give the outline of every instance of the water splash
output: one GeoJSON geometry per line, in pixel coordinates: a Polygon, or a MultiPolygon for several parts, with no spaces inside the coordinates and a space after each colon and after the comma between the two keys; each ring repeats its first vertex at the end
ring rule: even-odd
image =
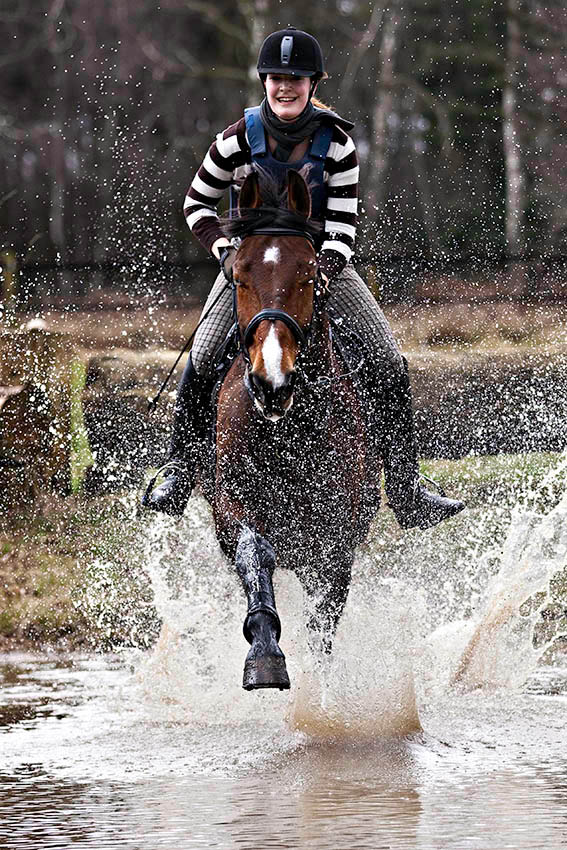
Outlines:
{"type": "Polygon", "coordinates": [[[358,600],[355,582],[337,633],[333,654],[329,659],[317,659],[304,652],[302,660],[304,666],[296,682],[296,689],[287,716],[292,728],[299,729],[314,737],[353,739],[408,735],[421,729],[416,700],[414,676],[416,656],[421,642],[417,624],[415,599],[408,605],[407,587],[393,581],[386,581],[376,587],[377,599],[372,603],[358,600]]]}
{"type": "MultiPolygon", "coordinates": [[[[542,631],[542,620],[550,619],[550,605],[561,605],[561,615],[567,602],[567,583],[563,574],[567,565],[567,490],[553,506],[553,494],[559,487],[564,487],[567,462],[565,456],[535,490],[527,488],[512,510],[505,539],[498,557],[498,570],[488,583],[471,617],[446,623],[429,635],[422,672],[423,680],[437,693],[457,685],[461,690],[507,688],[516,689],[522,686],[546,653],[567,631],[567,621],[564,616],[555,619],[555,626],[542,631]]],[[[495,557],[492,549],[479,558],[479,570],[483,569],[483,560],[495,557]]]]}
{"type": "MultiPolygon", "coordinates": [[[[279,746],[296,746],[302,737],[347,740],[407,735],[420,729],[419,706],[444,697],[454,689],[518,688],[525,682],[544,652],[567,628],[559,619],[553,629],[540,630],[550,605],[560,605],[564,586],[557,578],[567,566],[567,493],[562,493],[566,463],[564,458],[535,491],[527,487],[509,514],[500,516],[502,532],[497,544],[491,534],[482,551],[477,526],[495,512],[490,505],[477,516],[457,518],[462,563],[468,555],[466,587],[447,602],[443,570],[428,587],[416,574],[391,576],[377,559],[375,547],[361,552],[356,561],[351,591],[330,659],[315,658],[308,649],[303,595],[298,580],[290,573],[275,571],[275,591],[283,627],[281,646],[286,655],[293,688],[289,694],[267,691],[245,693],[241,687],[242,668],[248,646],[241,633],[246,604],[236,576],[219,552],[209,508],[202,499],[191,499],[186,517],[180,522],[159,516],[148,520],[145,559],[154,592],[154,602],[163,623],[159,640],[152,651],[135,659],[137,687],[150,716],[197,727],[262,726],[279,746]]],[[[420,534],[421,557],[427,562],[440,547],[442,530],[420,534]]]]}

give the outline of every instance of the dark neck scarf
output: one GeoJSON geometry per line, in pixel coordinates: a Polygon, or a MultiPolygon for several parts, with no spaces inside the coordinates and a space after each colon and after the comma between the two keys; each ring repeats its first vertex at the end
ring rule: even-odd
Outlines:
{"type": "Polygon", "coordinates": [[[353,123],[341,117],[333,111],[316,107],[309,101],[300,115],[293,121],[283,121],[276,116],[265,97],[260,106],[260,118],[265,129],[270,136],[275,139],[277,146],[273,154],[275,158],[281,161],[288,161],[292,151],[300,142],[312,136],[323,123],[335,123],[343,129],[348,131],[354,127],[353,123]]]}

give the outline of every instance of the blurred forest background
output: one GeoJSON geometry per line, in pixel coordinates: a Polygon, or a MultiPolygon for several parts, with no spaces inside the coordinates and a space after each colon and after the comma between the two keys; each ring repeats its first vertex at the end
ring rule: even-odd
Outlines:
{"type": "MultiPolygon", "coordinates": [[[[112,269],[112,281],[155,279],[155,264],[205,260],[203,251],[188,232],[181,213],[184,194],[214,135],[240,116],[245,106],[259,102],[263,94],[254,69],[259,46],[267,33],[290,23],[314,33],[322,44],[330,79],[320,86],[319,97],[356,123],[353,133],[361,161],[361,216],[357,252],[365,260],[394,255],[455,258],[534,254],[551,258],[566,253],[567,219],[564,176],[567,172],[567,19],[564,1],[531,0],[324,0],[311,4],[294,0],[161,0],[0,0],[0,21],[4,35],[0,64],[0,249],[15,249],[20,263],[35,270],[28,279],[29,288],[76,288],[76,276],[46,275],[41,263],[103,263],[112,269]]],[[[160,281],[174,285],[180,270],[164,266],[160,281]]]]}

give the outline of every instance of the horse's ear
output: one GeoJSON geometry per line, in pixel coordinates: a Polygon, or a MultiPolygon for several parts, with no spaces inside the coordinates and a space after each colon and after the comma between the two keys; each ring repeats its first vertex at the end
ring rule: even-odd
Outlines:
{"type": "Polygon", "coordinates": [[[238,205],[239,209],[253,209],[261,206],[262,201],[260,193],[258,176],[256,172],[251,172],[245,179],[240,191],[238,205]]]}
{"type": "Polygon", "coordinates": [[[311,214],[311,199],[309,190],[306,182],[299,172],[291,169],[288,172],[288,206],[291,212],[295,212],[304,217],[309,218],[311,214]]]}

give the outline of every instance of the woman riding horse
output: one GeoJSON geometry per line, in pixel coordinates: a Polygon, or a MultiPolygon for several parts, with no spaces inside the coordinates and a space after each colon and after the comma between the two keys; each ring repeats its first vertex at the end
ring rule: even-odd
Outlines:
{"type": "MultiPolygon", "coordinates": [[[[312,217],[322,222],[322,235],[317,246],[318,272],[328,291],[328,307],[346,326],[356,330],[363,343],[366,365],[375,372],[364,388],[365,403],[379,418],[386,491],[391,508],[402,528],[428,528],[460,512],[465,504],[427,490],[420,482],[407,363],[400,352],[385,317],[351,263],[357,216],[358,163],[355,145],[347,132],[354,126],[313,98],[320,80],[326,78],[320,45],[314,37],[292,27],[268,35],[260,50],[257,68],[266,95],[260,106],[245,111],[245,116],[216,137],[189,189],[183,209],[190,229],[208,251],[220,262],[221,268],[202,314],[210,313],[200,325],[178,389],[166,478],[145,500],[146,507],[174,515],[182,515],[194,485],[199,447],[207,437],[212,388],[216,380],[217,355],[233,323],[232,300],[227,285],[237,249],[222,231],[215,208],[226,189],[240,186],[258,166],[283,184],[290,169],[308,174],[312,217]]],[[[263,259],[266,264],[279,262],[274,251],[263,259]]]]}

